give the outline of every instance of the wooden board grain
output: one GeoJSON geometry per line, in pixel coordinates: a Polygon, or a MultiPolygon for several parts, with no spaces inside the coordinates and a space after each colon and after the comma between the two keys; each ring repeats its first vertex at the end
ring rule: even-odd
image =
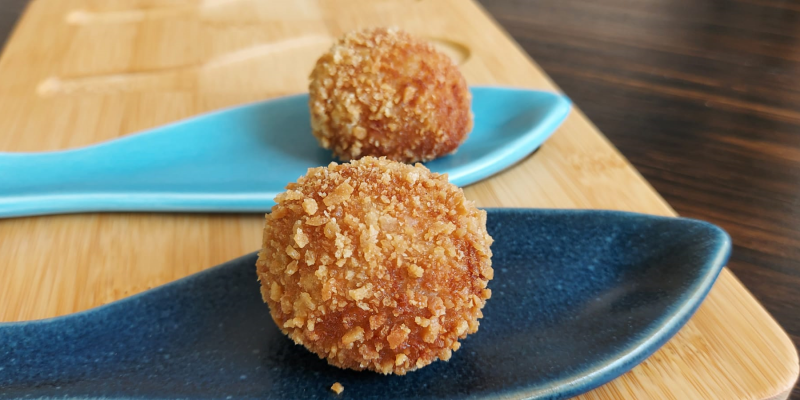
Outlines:
{"type": "MultiPolygon", "coordinates": [[[[95,143],[223,107],[307,90],[307,75],[317,57],[339,34],[363,26],[394,25],[428,38],[457,59],[470,84],[492,84],[556,90],[555,85],[475,3],[459,0],[312,1],[191,0],[34,0],[0,58],[0,151],[40,151],[70,148],[95,143]]],[[[91,308],[168,282],[258,249],[263,215],[155,214],[114,213],[53,216],[0,220],[0,322],[51,317],[91,308]]],[[[712,291],[691,321],[662,349],[627,374],[583,396],[588,399],[627,398],[785,398],[798,374],[798,356],[787,336],[728,270],[724,270],[712,291]]],[[[663,215],[675,213],[577,109],[542,149],[513,168],[464,191],[481,206],[621,209],[663,215]]]]}

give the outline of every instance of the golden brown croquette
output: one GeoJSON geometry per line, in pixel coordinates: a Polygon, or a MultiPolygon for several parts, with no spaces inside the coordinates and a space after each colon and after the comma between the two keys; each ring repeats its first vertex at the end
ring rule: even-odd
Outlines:
{"type": "Polygon", "coordinates": [[[338,367],[401,374],[425,366],[438,359],[448,360],[460,346],[459,339],[477,331],[485,302],[492,295],[486,284],[493,278],[490,247],[492,240],[486,229],[486,213],[467,200],[461,190],[447,181],[447,176],[433,173],[420,164],[413,166],[380,158],[366,157],[351,163],[311,169],[276,198],[277,203],[266,217],[262,249],[256,262],[263,298],[269,305],[273,319],[290,338],[338,367]]]}
{"type": "Polygon", "coordinates": [[[403,31],[395,29],[377,28],[348,33],[318,60],[311,76],[309,105],[311,113],[312,132],[324,148],[332,150],[335,156],[345,161],[366,156],[384,156],[392,160],[406,162],[427,161],[454,152],[472,129],[471,96],[465,80],[451,59],[428,43],[403,31]]]}

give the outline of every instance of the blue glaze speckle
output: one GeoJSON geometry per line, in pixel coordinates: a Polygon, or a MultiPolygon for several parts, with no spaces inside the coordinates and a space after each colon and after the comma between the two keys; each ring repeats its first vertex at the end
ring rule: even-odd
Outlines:
{"type": "MultiPolygon", "coordinates": [[[[310,168],[326,165],[333,161],[330,152],[321,148],[311,133],[307,93],[250,104],[199,116],[137,134],[79,149],[42,153],[0,153],[0,217],[99,211],[262,212],[274,205],[274,197],[310,168]]],[[[543,143],[568,115],[571,103],[565,96],[556,93],[506,88],[472,87],[475,127],[456,153],[425,163],[432,171],[449,174],[450,181],[457,186],[466,186],[497,173],[526,157],[543,143]]]]}
{"type": "Polygon", "coordinates": [[[494,296],[487,303],[479,332],[467,338],[449,362],[438,362],[402,377],[341,370],[329,365],[282,335],[273,323],[260,297],[252,254],[142,294],[82,313],[41,321],[0,324],[0,398],[33,397],[186,398],[336,398],[329,388],[336,380],[346,387],[341,398],[565,398],[584,392],[617,377],[651,355],[683,325],[704,298],[727,259],[730,249],[729,237],[720,229],[699,221],[614,212],[585,211],[491,209],[487,226],[493,238],[495,277],[490,284],[494,296]]]}

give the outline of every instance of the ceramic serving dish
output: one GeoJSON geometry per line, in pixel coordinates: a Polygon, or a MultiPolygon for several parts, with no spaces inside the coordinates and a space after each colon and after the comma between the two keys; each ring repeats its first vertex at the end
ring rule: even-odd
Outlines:
{"type": "Polygon", "coordinates": [[[487,303],[479,332],[468,337],[449,362],[440,361],[405,376],[385,376],[370,372],[358,372],[334,368],[280,334],[261,299],[252,254],[149,291],[92,310],[48,320],[0,324],[0,398],[226,398],[325,399],[337,396],[328,388],[336,381],[344,385],[343,398],[362,399],[565,398],[584,392],[617,377],[648,357],[679,330],[705,297],[730,254],[730,239],[722,229],[700,221],[616,212],[519,209],[489,209],[487,227],[494,240],[492,297],[487,303]]]}
{"type": "MultiPolygon", "coordinates": [[[[333,159],[329,151],[322,149],[311,133],[307,93],[260,102],[215,112],[84,148],[44,153],[0,153],[0,218],[48,214],[107,211],[204,212],[264,212],[274,205],[274,197],[310,168],[329,164],[333,159]]],[[[495,87],[472,87],[475,128],[455,154],[437,159],[426,164],[434,172],[447,173],[452,184],[464,186],[491,176],[526,157],[543,143],[568,115],[571,102],[558,93],[495,87]]]]}

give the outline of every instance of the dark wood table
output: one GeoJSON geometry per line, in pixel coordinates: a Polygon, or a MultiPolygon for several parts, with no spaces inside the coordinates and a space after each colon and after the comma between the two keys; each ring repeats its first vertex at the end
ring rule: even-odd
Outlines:
{"type": "MultiPolygon", "coordinates": [[[[772,0],[560,0],[556,1],[482,0],[483,5],[681,215],[706,220],[724,228],[733,236],[734,250],[728,266],[792,337],[796,346],[800,347],[800,138],[800,2],[772,0]]],[[[793,398],[800,398],[800,386],[794,387],[793,398]]]]}
{"type": "MultiPolygon", "coordinates": [[[[681,215],[706,220],[724,227],[733,237],[734,249],[729,266],[788,332],[796,345],[800,345],[800,186],[800,3],[776,0],[605,0],[601,2],[590,0],[482,0],[482,4],[559,85],[681,215]]],[[[28,0],[3,0],[0,4],[0,43],[5,41],[28,0]]],[[[796,387],[792,396],[800,399],[800,388],[796,387]]]]}

